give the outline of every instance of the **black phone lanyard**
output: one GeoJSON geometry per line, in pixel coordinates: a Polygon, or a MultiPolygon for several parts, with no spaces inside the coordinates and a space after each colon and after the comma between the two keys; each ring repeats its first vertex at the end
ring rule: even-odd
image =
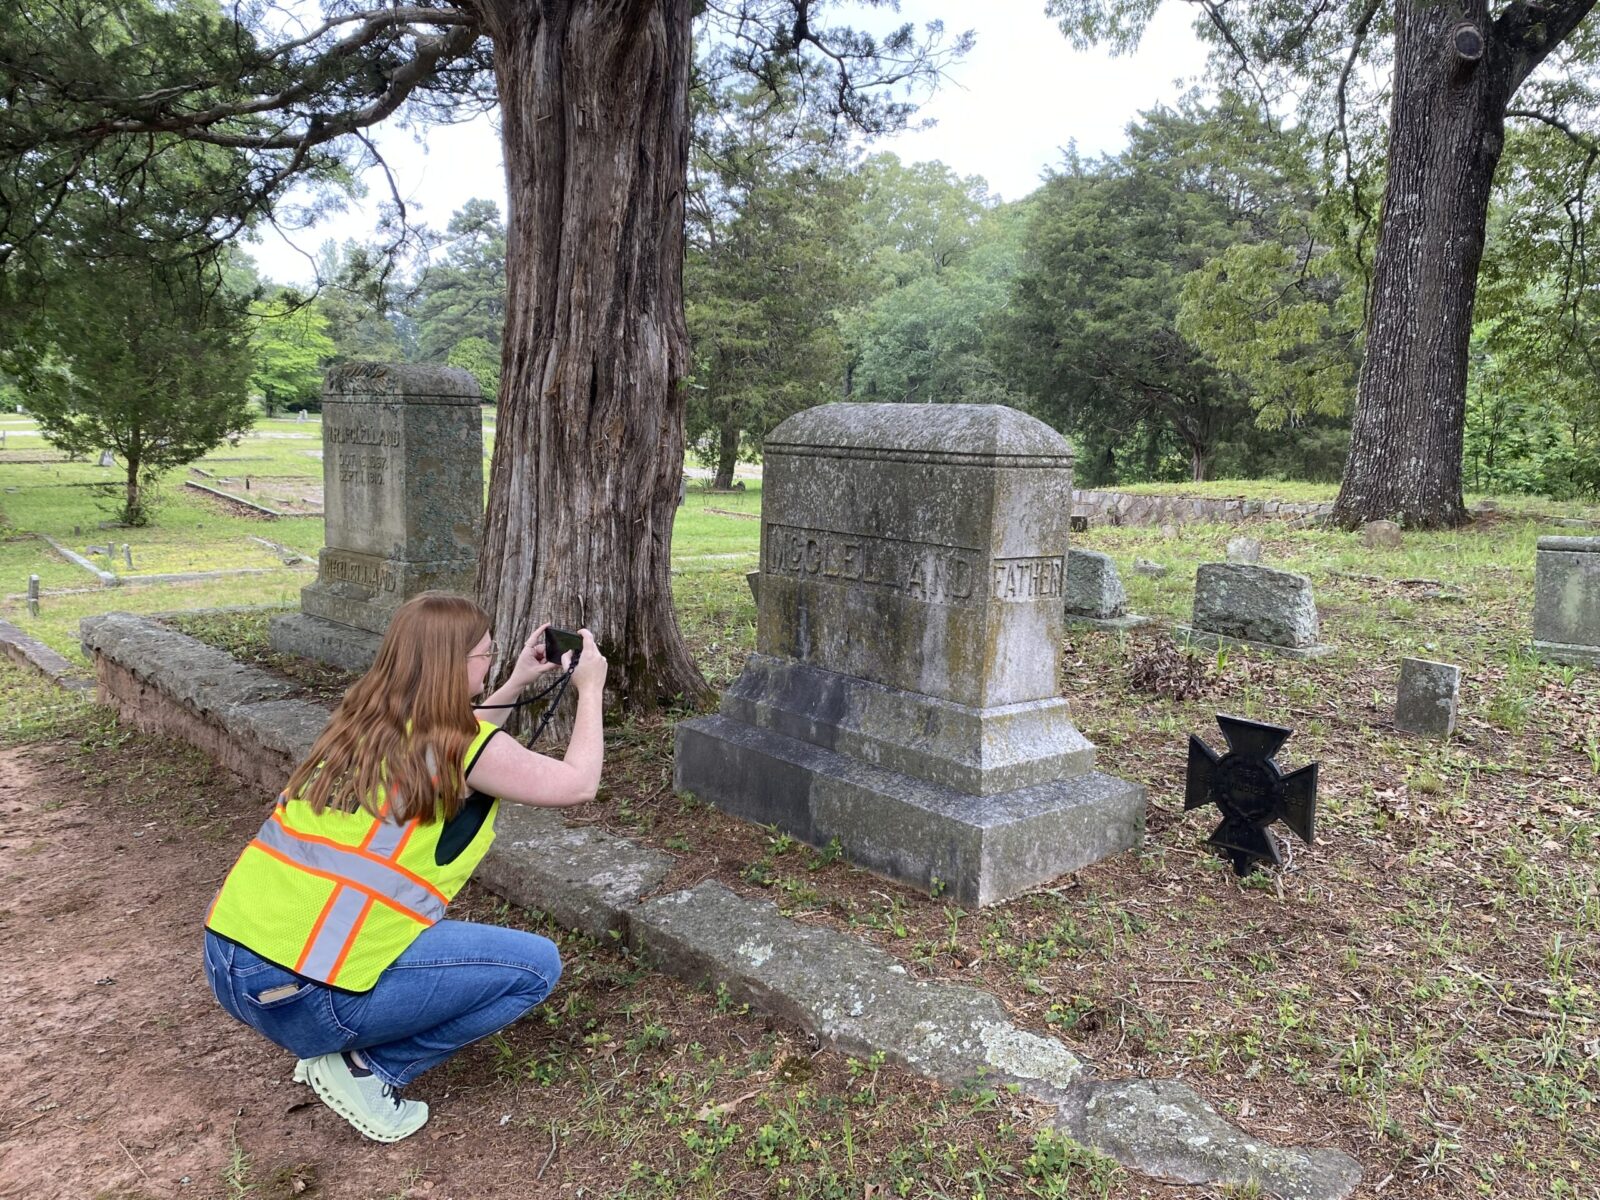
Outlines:
{"type": "Polygon", "coordinates": [[[575,664],[562,673],[560,677],[544,689],[530,697],[526,697],[510,704],[475,704],[474,709],[516,709],[535,703],[553,694],[537,725],[525,744],[531,748],[548,725],[561,701],[575,669],[575,664]]]}

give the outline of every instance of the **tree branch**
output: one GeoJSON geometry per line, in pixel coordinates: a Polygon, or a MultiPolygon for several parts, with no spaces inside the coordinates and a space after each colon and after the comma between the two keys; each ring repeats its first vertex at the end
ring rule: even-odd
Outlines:
{"type": "MultiPolygon", "coordinates": [[[[439,37],[417,37],[413,57],[388,75],[384,91],[368,105],[338,114],[311,113],[301,129],[263,135],[226,132],[215,127],[239,118],[282,109],[311,94],[320,81],[312,75],[271,96],[212,107],[202,112],[113,119],[51,135],[49,142],[94,141],[113,135],[149,133],[182,133],[186,139],[228,148],[261,151],[309,148],[378,123],[391,114],[446,61],[467,53],[479,37],[476,25],[455,24],[439,37]]],[[[384,29],[378,27],[358,32],[339,44],[341,56],[369,43],[384,29]]]]}

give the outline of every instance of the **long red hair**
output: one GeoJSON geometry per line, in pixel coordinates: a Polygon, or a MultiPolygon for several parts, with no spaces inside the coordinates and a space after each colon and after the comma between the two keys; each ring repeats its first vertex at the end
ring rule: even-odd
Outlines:
{"type": "Polygon", "coordinates": [[[487,613],[472,599],[441,592],[425,592],[402,605],[391,620],[369,671],[349,689],[306,759],[294,770],[284,791],[288,797],[305,799],[318,814],[328,807],[348,812],[362,807],[376,817],[387,800],[387,815],[398,821],[447,819],[457,811],[464,788],[463,759],[478,728],[467,686],[466,656],[490,628],[487,613]]]}

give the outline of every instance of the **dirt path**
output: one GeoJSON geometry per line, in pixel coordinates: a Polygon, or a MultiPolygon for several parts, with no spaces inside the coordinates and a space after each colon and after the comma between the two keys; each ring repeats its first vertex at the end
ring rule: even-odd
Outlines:
{"type": "Polygon", "coordinates": [[[436,1115],[421,1135],[393,1148],[366,1143],[288,1078],[293,1060],[226,1018],[211,998],[199,964],[198,917],[255,818],[225,775],[211,812],[133,813],[119,807],[63,746],[0,750],[0,997],[7,1036],[0,1045],[0,1198],[286,1196],[415,1197],[531,1195],[527,1180],[546,1153],[537,1132],[476,1124],[493,1101],[451,1102],[449,1069],[420,1082],[412,1093],[434,1103],[436,1115]],[[472,1181],[464,1191],[431,1182],[454,1178],[472,1181]]]}

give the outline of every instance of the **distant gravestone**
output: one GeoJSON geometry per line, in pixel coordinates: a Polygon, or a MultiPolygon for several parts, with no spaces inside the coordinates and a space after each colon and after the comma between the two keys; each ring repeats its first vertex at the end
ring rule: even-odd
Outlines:
{"type": "Polygon", "coordinates": [[[1232,539],[1227,543],[1226,557],[1228,562],[1233,563],[1255,564],[1260,562],[1263,550],[1262,543],[1256,538],[1240,536],[1232,539]]]}
{"type": "Polygon", "coordinates": [[[760,598],[759,594],[760,576],[761,574],[759,570],[754,570],[746,573],[747,584],[751,592],[753,600],[758,604],[760,598]]]}
{"type": "Polygon", "coordinates": [[[323,410],[325,545],[319,556],[317,580],[302,590],[301,612],[275,618],[269,627],[272,648],[358,670],[368,667],[392,615],[402,603],[426,589],[471,592],[475,580],[483,493],[480,389],[471,373],[451,367],[355,363],[332,368],[324,378],[323,410]]]}
{"type": "Polygon", "coordinates": [[[305,423],[308,419],[308,415],[305,409],[297,410],[296,423],[305,423]]]}
{"type": "Polygon", "coordinates": [[[1127,613],[1127,596],[1115,564],[1109,555],[1097,551],[1069,550],[1067,556],[1064,611],[1070,624],[1105,629],[1128,629],[1147,623],[1150,618],[1127,613]]]}
{"type": "Polygon", "coordinates": [[[1383,548],[1388,549],[1398,548],[1402,545],[1403,537],[1400,526],[1392,521],[1380,520],[1366,523],[1362,528],[1362,540],[1365,547],[1371,549],[1383,548]]]}
{"type": "Polygon", "coordinates": [[[1534,650],[1543,659],[1568,664],[1600,664],[1600,537],[1545,536],[1537,541],[1534,613],[1534,650]]]}
{"type": "Polygon", "coordinates": [[[1169,567],[1143,557],[1135,557],[1132,568],[1135,573],[1154,578],[1160,578],[1166,576],[1169,572],[1169,567]]]}
{"type": "Polygon", "coordinates": [[[102,450],[98,459],[97,466],[101,468],[108,468],[116,465],[112,452],[109,450],[102,450]]]}
{"type": "Polygon", "coordinates": [[[1459,706],[1460,668],[1454,665],[1414,658],[1403,658],[1401,664],[1401,672],[1394,717],[1395,726],[1402,731],[1447,740],[1454,731],[1459,706]]]}
{"type": "Polygon", "coordinates": [[[1058,433],[1025,414],[997,406],[844,403],[809,410],[784,421],[765,441],[757,648],[715,715],[677,726],[675,786],[738,816],[777,827],[816,846],[837,840],[847,860],[967,904],[991,904],[1138,843],[1143,831],[1144,789],[1093,770],[1094,748],[1073,726],[1058,688],[1070,493],[1070,446],[1058,433]]]}
{"type": "Polygon", "coordinates": [[[1211,649],[1224,645],[1241,645],[1295,658],[1310,658],[1326,653],[1331,648],[1318,643],[1320,628],[1310,580],[1302,575],[1252,564],[1202,563],[1197,572],[1191,625],[1175,627],[1174,634],[1181,640],[1211,649]]]}

